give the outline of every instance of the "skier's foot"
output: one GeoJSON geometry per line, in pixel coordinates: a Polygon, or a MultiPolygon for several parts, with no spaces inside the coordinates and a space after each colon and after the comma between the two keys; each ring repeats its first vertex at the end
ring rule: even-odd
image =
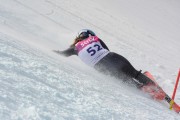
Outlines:
{"type": "MultiPolygon", "coordinates": [[[[142,87],[142,90],[145,92],[149,93],[152,97],[153,98],[157,100],[164,100],[166,95],[166,93],[159,87],[154,78],[151,74],[151,73],[147,71],[143,73],[145,75],[149,78],[154,81],[154,84],[149,84],[142,87]]],[[[172,102],[172,107],[175,112],[180,113],[180,106],[178,106],[172,99],[173,104],[172,102]]]]}
{"type": "Polygon", "coordinates": [[[153,99],[160,100],[164,100],[165,96],[165,93],[161,88],[154,84],[150,84],[142,86],[141,90],[142,88],[142,91],[149,93],[152,97],[153,99]]]}
{"type": "Polygon", "coordinates": [[[164,100],[165,96],[165,92],[161,89],[155,81],[154,77],[152,76],[150,72],[147,71],[143,73],[145,75],[152,80],[153,80],[154,83],[150,83],[147,85],[142,86],[142,88],[141,89],[145,92],[149,93],[152,97],[153,99],[160,100],[164,100]]]}

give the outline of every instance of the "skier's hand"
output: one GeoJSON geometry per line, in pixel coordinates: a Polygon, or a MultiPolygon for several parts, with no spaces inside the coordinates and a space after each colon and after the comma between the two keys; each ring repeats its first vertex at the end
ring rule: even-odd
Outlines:
{"type": "Polygon", "coordinates": [[[58,54],[61,54],[61,51],[57,50],[54,50],[52,51],[58,54]]]}
{"type": "Polygon", "coordinates": [[[72,55],[77,55],[77,53],[74,49],[74,47],[71,47],[67,49],[62,51],[56,50],[54,50],[52,51],[63,56],[68,57],[72,55]]]}

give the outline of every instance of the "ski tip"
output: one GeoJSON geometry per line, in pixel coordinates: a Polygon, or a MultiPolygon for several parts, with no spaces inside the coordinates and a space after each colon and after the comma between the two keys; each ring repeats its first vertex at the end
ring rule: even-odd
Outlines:
{"type": "Polygon", "coordinates": [[[180,106],[178,105],[174,102],[174,105],[173,103],[172,107],[175,112],[180,113],[180,106]]]}

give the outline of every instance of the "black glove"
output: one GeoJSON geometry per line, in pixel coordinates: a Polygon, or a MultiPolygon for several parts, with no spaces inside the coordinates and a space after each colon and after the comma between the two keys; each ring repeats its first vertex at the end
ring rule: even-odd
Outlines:
{"type": "Polygon", "coordinates": [[[54,50],[52,51],[58,54],[61,54],[62,52],[58,50],[54,50]]]}

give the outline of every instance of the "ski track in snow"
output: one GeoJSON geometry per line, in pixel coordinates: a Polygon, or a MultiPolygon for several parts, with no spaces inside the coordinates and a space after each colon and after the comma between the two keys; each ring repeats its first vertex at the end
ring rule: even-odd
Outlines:
{"type": "MultiPolygon", "coordinates": [[[[25,0],[0,0],[0,76],[0,119],[5,120],[128,120],[167,120],[179,120],[180,116],[174,112],[169,110],[167,104],[154,101],[147,95],[135,89],[125,85],[118,80],[109,76],[105,76],[98,73],[82,64],[80,60],[75,57],[69,58],[63,58],[52,53],[51,50],[60,48],[65,49],[72,41],[74,33],[73,32],[85,27],[88,27],[96,30],[111,48],[114,51],[120,51],[130,59],[139,69],[143,68],[152,70],[157,80],[167,93],[171,94],[174,82],[168,79],[175,79],[176,73],[174,72],[169,78],[165,79],[167,75],[159,73],[162,71],[166,73],[174,70],[175,68],[164,67],[167,65],[177,66],[179,60],[173,60],[175,65],[164,58],[168,58],[167,54],[174,56],[179,52],[176,44],[174,48],[166,47],[167,42],[163,45],[166,49],[158,48],[157,37],[142,31],[129,22],[127,18],[120,15],[118,16],[106,6],[105,1],[100,7],[100,0],[95,3],[95,1],[78,0],[79,2],[68,0],[25,0]],[[151,48],[154,47],[154,49],[141,51],[144,48],[151,48]],[[157,63],[156,59],[164,61],[161,64],[157,63]],[[85,9],[89,14],[81,12],[85,9]],[[107,7],[108,11],[104,10],[103,6],[107,7]],[[108,39],[114,40],[113,42],[107,41],[108,39]],[[141,44],[135,44],[136,42],[141,44]],[[147,64],[142,65],[141,63],[147,64]],[[140,64],[135,64],[137,62],[140,64]]],[[[177,93],[176,101],[180,103],[180,93],[177,93]]]]}

